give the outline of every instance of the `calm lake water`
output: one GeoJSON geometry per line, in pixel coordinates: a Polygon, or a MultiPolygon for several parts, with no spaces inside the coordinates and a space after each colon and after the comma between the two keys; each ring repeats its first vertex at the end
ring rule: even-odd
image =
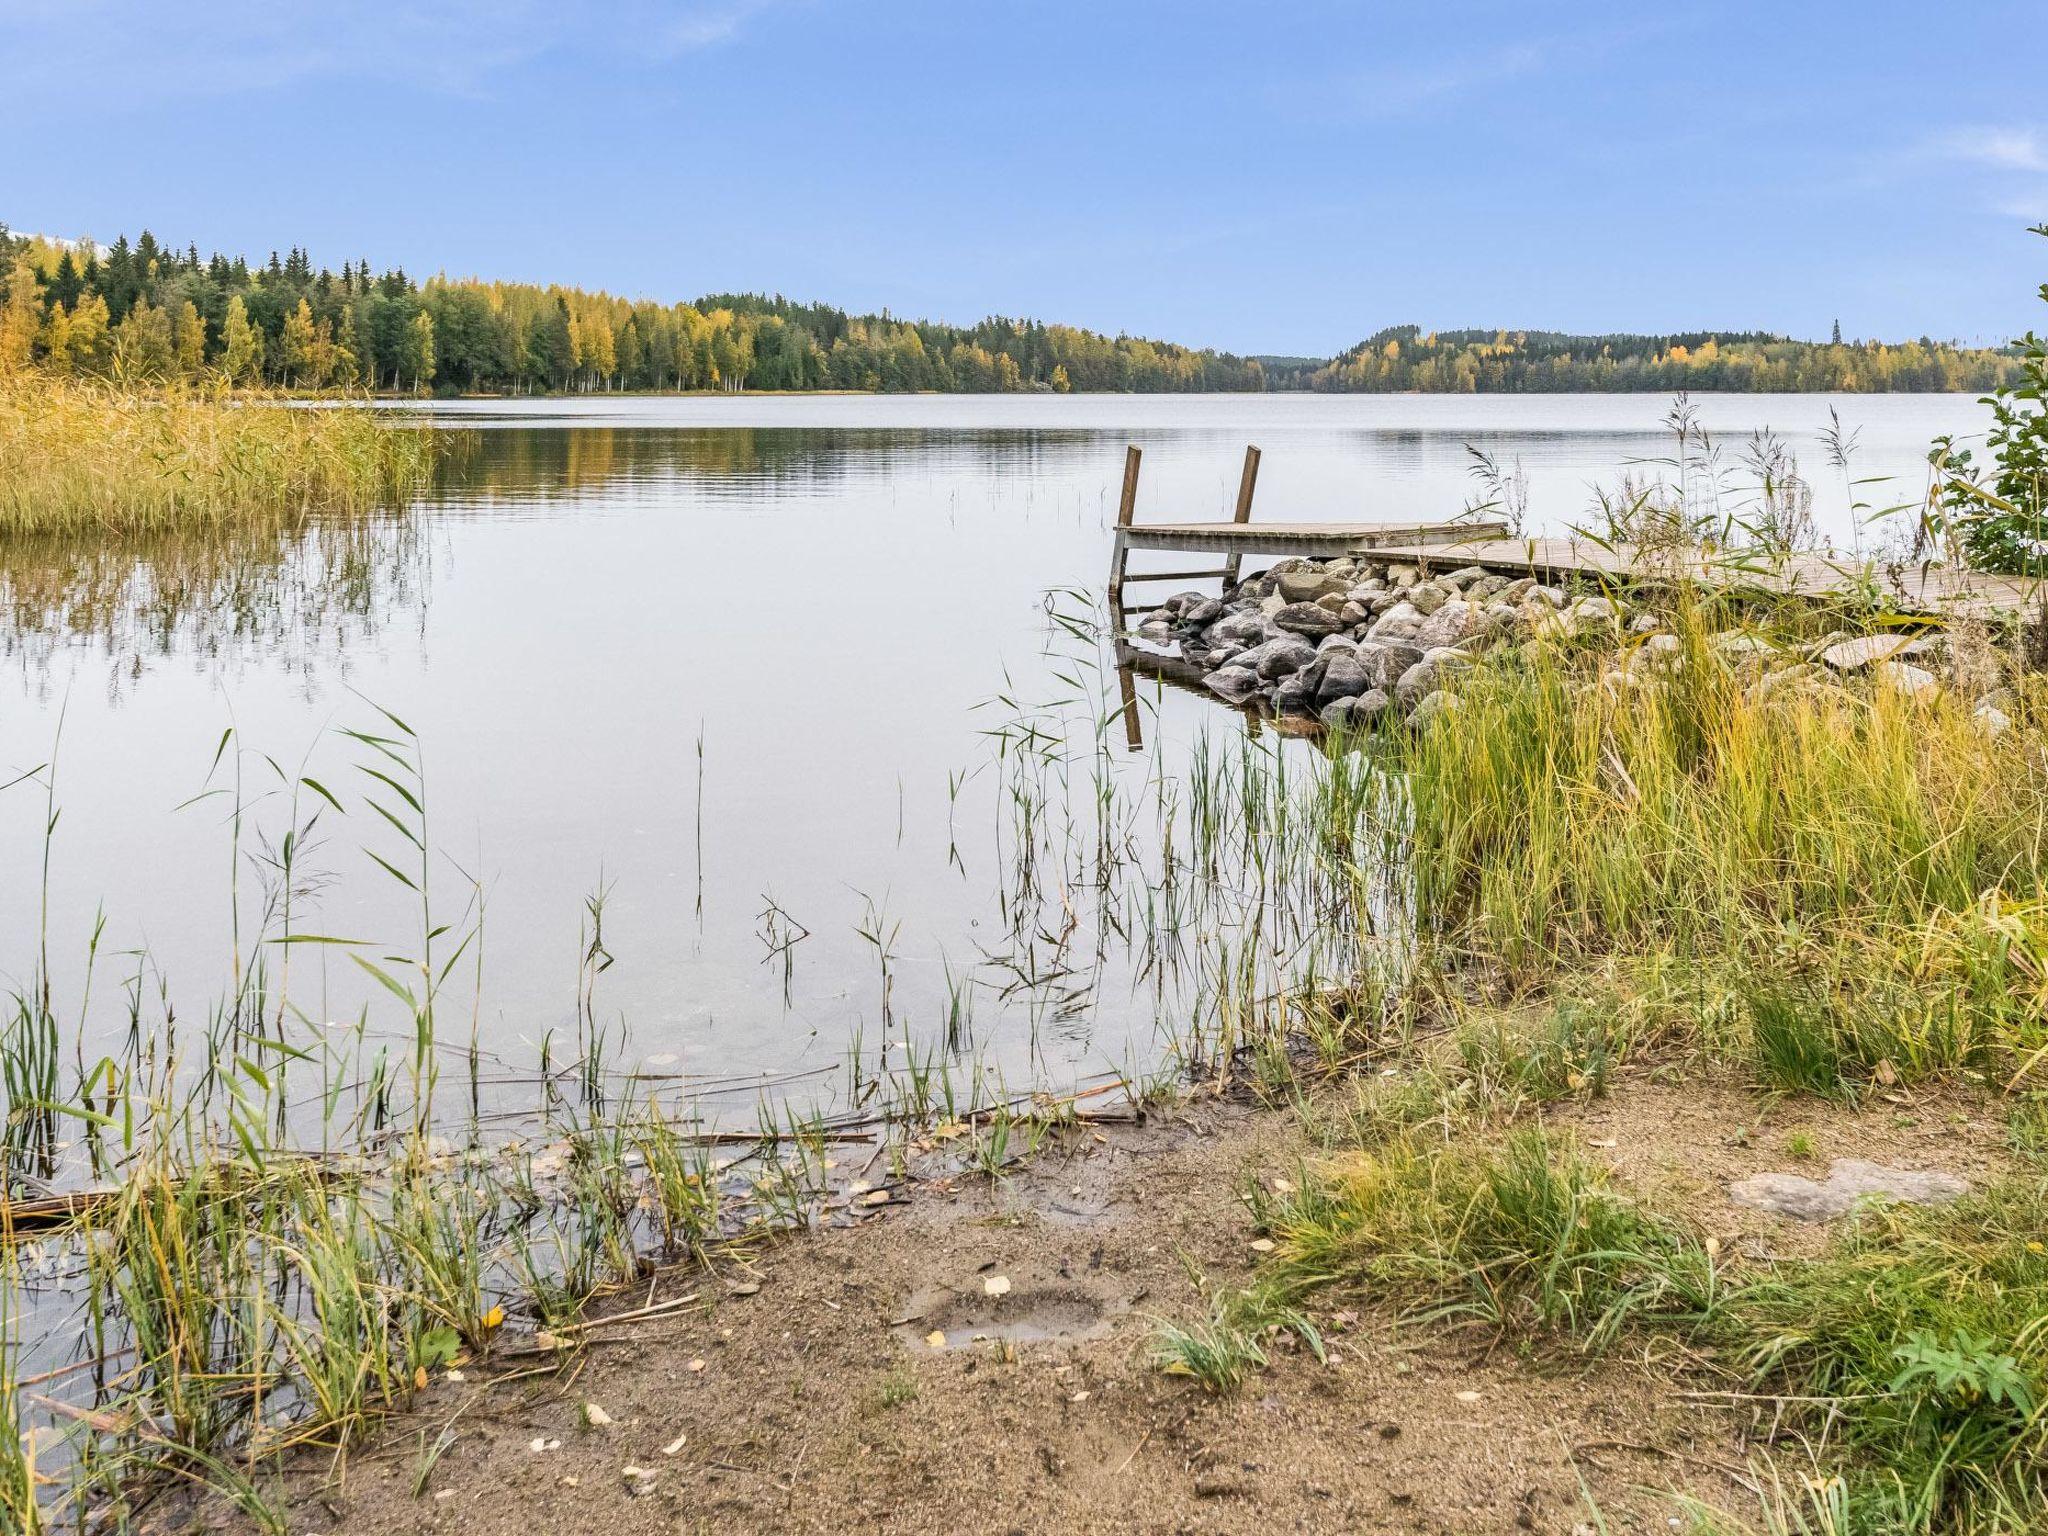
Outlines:
{"type": "MultiPolygon", "coordinates": [[[[6,779],[57,758],[47,926],[59,1014],[77,1028],[95,913],[106,914],[81,1058],[124,1029],[127,979],[139,975],[146,1013],[202,1022],[232,983],[236,898],[246,947],[260,897],[259,838],[283,827],[265,754],[334,788],[351,810],[323,821],[299,907],[301,928],[399,945],[414,917],[362,849],[390,853],[391,836],[360,803],[359,749],[336,733],[393,711],[424,739],[442,901],[452,917],[474,874],[488,891],[477,1033],[506,1062],[574,1029],[588,896],[605,891],[597,1015],[631,1029],[625,1055],[704,1080],[842,1082],[850,1041],[874,1054],[887,1031],[934,1039],[969,997],[973,1049],[1013,1085],[1144,1063],[1177,1003],[1111,933],[1075,957],[1043,917],[1081,903],[1055,890],[1022,935],[1012,908],[1015,805],[993,731],[1024,707],[1093,693],[1049,611],[1083,612],[1102,583],[1125,443],[1145,447],[1139,518],[1227,516],[1247,441],[1265,450],[1255,517],[1276,520],[1448,517],[1474,496],[1467,443],[1527,472],[1532,532],[1563,529],[1630,463],[1670,457],[1662,397],[1275,397],[636,399],[443,405],[435,414],[476,431],[477,445],[410,520],[288,549],[10,547],[0,554],[8,667],[0,698],[6,779]],[[226,795],[238,767],[249,812],[238,868],[226,795]],[[214,759],[230,724],[242,749],[214,759]]],[[[1830,534],[1849,542],[1851,497],[1880,505],[1917,496],[1931,435],[1982,430],[1981,409],[1967,397],[1731,397],[1697,400],[1702,421],[1726,446],[1730,511],[1740,511],[1740,440],[1766,425],[1791,441],[1830,534]],[[1821,452],[1830,404],[1860,437],[1850,475],[1891,480],[1850,490],[1821,452]]],[[[0,967],[23,986],[38,947],[44,803],[37,783],[0,792],[0,967]]],[[[1198,731],[1241,732],[1242,722],[1193,695],[1147,691],[1145,751],[1116,750],[1117,776],[1168,773],[1198,731]]],[[[299,949],[292,992],[310,1027],[353,1016],[377,991],[339,952],[299,949]]]]}

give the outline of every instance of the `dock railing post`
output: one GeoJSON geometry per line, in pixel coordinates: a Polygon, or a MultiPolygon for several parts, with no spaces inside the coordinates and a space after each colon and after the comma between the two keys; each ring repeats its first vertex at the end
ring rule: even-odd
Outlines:
{"type": "Polygon", "coordinates": [[[1142,452],[1137,445],[1128,445],[1114,543],[1108,596],[1113,611],[1112,618],[1118,629],[1122,627],[1122,593],[1127,555],[1126,531],[1133,523],[1142,452]]]}
{"type": "MultiPolygon", "coordinates": [[[[1248,523],[1251,511],[1262,450],[1248,444],[1232,522],[1239,525],[1248,523]]],[[[1238,583],[1241,554],[1233,551],[1227,558],[1224,576],[1225,596],[1238,583]]]]}

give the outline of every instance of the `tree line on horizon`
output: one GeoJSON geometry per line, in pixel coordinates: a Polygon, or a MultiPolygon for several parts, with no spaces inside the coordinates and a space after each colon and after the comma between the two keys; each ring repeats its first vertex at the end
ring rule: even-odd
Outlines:
{"type": "Polygon", "coordinates": [[[1843,341],[1838,323],[1828,343],[1800,341],[1767,332],[1699,332],[1659,336],[1623,334],[1591,336],[1547,331],[1459,330],[1428,332],[1412,325],[1385,328],[1327,362],[1308,361],[1276,375],[1276,386],[1333,392],[1819,392],[1989,391],[2013,382],[2022,368],[2019,348],[1969,348],[1924,337],[1903,342],[1843,341]]]}
{"type": "Polygon", "coordinates": [[[0,372],[22,368],[135,382],[214,377],[239,386],[303,390],[529,394],[640,391],[844,389],[891,392],[1418,392],[1690,390],[1959,390],[1995,388],[2017,374],[2018,353],[1931,341],[1807,343],[1760,332],[1588,337],[1549,332],[1383,330],[1333,359],[1263,359],[999,316],[965,327],[749,294],[721,294],[670,305],[566,286],[432,277],[420,283],[398,267],[374,274],[367,261],[317,271],[301,247],[262,263],[162,245],[149,233],[105,247],[9,233],[0,225],[0,372]]]}

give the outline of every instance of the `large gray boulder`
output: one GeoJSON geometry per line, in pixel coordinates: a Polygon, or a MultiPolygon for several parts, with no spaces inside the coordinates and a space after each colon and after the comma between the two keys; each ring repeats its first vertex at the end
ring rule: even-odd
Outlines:
{"type": "Polygon", "coordinates": [[[1314,603],[1289,603],[1272,614],[1273,623],[1277,628],[1313,638],[1318,638],[1337,632],[1345,627],[1339,614],[1314,603]]]}
{"type": "Polygon", "coordinates": [[[1411,639],[1419,629],[1424,617],[1420,609],[1405,600],[1393,605],[1378,616],[1367,631],[1367,638],[1405,641],[1411,639]]]}
{"type": "Polygon", "coordinates": [[[1403,709],[1411,711],[1424,698],[1440,689],[1451,673],[1470,664],[1471,658],[1453,649],[1439,649],[1425,653],[1422,659],[1402,673],[1393,690],[1395,697],[1403,709]]]}
{"type": "Polygon", "coordinates": [[[1461,600],[1453,600],[1443,604],[1427,616],[1415,632],[1413,643],[1424,652],[1459,645],[1479,632],[1483,623],[1480,611],[1470,604],[1461,600]]]}
{"type": "Polygon", "coordinates": [[[1270,680],[1296,671],[1310,663],[1315,657],[1314,647],[1299,635],[1283,634],[1266,641],[1243,652],[1234,659],[1234,664],[1252,670],[1262,678],[1270,680]]]}
{"type": "Polygon", "coordinates": [[[1204,685],[1220,697],[1233,704],[1243,704],[1260,692],[1260,681],[1256,673],[1244,667],[1233,665],[1213,670],[1203,678],[1204,685]]]}
{"type": "Polygon", "coordinates": [[[1437,582],[1420,582],[1410,587],[1405,599],[1423,615],[1432,614],[1452,597],[1451,592],[1437,582]]]}
{"type": "Polygon", "coordinates": [[[1401,675],[1423,658],[1424,652],[1419,648],[1402,641],[1366,641],[1359,646],[1359,654],[1373,685],[1391,692],[1401,675]]]}
{"type": "Polygon", "coordinates": [[[1312,602],[1328,594],[1343,595],[1349,584],[1348,578],[1314,568],[1305,568],[1285,572],[1278,578],[1277,592],[1288,603],[1312,602]]]}
{"type": "Polygon", "coordinates": [[[1317,689],[1317,699],[1320,704],[1326,704],[1338,698],[1358,695],[1373,686],[1374,678],[1356,649],[1335,649],[1325,654],[1317,689]]]}

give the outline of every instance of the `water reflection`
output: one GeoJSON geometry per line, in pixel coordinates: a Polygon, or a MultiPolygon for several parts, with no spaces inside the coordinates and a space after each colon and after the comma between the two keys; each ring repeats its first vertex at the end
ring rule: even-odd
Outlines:
{"type": "Polygon", "coordinates": [[[296,533],[154,534],[114,541],[68,534],[9,538],[0,549],[0,653],[15,666],[30,697],[46,701],[59,684],[77,680],[53,665],[61,655],[90,659],[113,699],[133,689],[150,667],[168,661],[228,670],[250,661],[302,678],[344,662],[351,648],[407,614],[417,621],[426,601],[431,573],[430,545],[420,517],[406,512],[365,522],[312,525],[296,533]]]}

